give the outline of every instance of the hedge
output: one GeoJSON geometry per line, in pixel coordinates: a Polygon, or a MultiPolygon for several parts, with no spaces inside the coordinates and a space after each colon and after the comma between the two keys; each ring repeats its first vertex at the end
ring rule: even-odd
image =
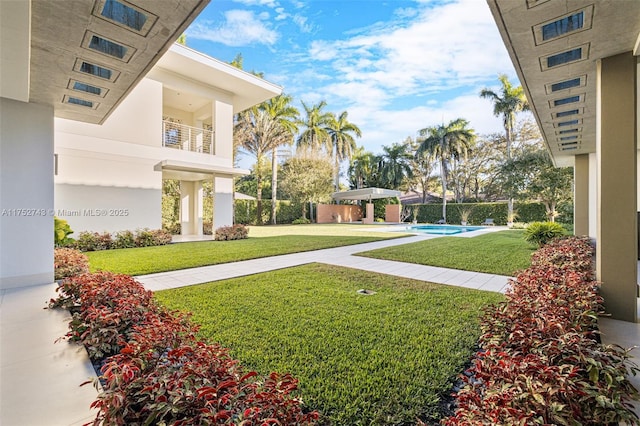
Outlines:
{"type": "MultiPolygon", "coordinates": [[[[451,224],[461,223],[460,210],[464,208],[471,208],[472,211],[468,221],[469,224],[478,225],[488,218],[492,218],[497,225],[506,225],[508,208],[506,202],[496,202],[492,203],[447,203],[447,222],[451,224]]],[[[527,202],[515,202],[514,209],[517,213],[516,221],[521,222],[526,222],[547,221],[545,206],[541,203],[527,202]]],[[[416,204],[408,205],[409,209],[416,208],[418,209],[417,221],[421,223],[435,223],[442,218],[442,204],[438,203],[436,204],[416,204]]],[[[562,214],[557,220],[563,223],[573,223],[573,216],[571,208],[563,207],[562,214]]]]}
{"type": "MultiPolygon", "coordinates": [[[[253,225],[257,224],[257,201],[253,200],[235,200],[234,221],[236,223],[248,225],[253,225]]],[[[302,213],[302,206],[298,203],[285,200],[277,200],[276,219],[278,224],[290,224],[296,219],[300,218],[302,213]]],[[[271,204],[271,200],[262,200],[262,223],[266,224],[270,223],[271,204]]]]}

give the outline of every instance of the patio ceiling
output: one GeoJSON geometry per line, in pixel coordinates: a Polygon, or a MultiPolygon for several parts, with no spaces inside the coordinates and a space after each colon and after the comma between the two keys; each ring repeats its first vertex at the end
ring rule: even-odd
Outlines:
{"type": "Polygon", "coordinates": [[[175,0],[170,2],[153,0],[87,0],[35,1],[22,0],[18,1],[0,1],[1,37],[0,60],[0,73],[2,77],[0,96],[25,102],[30,102],[53,106],[56,117],[92,123],[102,123],[135,85],[144,76],[209,2],[209,0],[175,0]]]}
{"type": "Polygon", "coordinates": [[[573,155],[594,153],[596,149],[596,104],[597,82],[596,73],[598,60],[632,50],[638,56],[640,27],[640,0],[487,0],[502,37],[531,106],[548,148],[558,166],[573,165],[573,155]]]}

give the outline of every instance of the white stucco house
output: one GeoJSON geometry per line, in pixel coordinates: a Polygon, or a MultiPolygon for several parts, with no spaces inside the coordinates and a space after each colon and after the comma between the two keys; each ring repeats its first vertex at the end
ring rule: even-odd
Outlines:
{"type": "MultiPolygon", "coordinates": [[[[181,200],[180,210],[182,235],[203,235],[203,220],[213,221],[214,228],[233,224],[233,178],[249,172],[233,167],[233,115],[281,93],[281,88],[262,79],[179,44],[174,44],[102,124],[91,124],[63,118],[54,118],[55,170],[54,209],[57,216],[68,221],[73,231],[114,231],[161,227],[162,179],[180,180],[181,200]],[[212,181],[214,190],[213,218],[203,218],[203,194],[202,185],[203,181],[212,181]]],[[[92,108],[101,101],[108,79],[98,76],[81,78],[82,84],[73,86],[78,97],[90,103],[77,108],[92,108]]]]}

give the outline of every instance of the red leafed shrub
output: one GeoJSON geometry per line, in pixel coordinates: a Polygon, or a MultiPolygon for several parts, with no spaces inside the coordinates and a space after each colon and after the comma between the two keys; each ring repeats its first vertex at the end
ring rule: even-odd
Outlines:
{"type": "Polygon", "coordinates": [[[54,248],[54,279],[59,280],[78,275],[88,273],[89,271],[89,262],[87,256],[77,250],[69,248],[54,248]]]}
{"type": "Polygon", "coordinates": [[[216,229],[215,234],[215,239],[220,241],[225,240],[233,240],[244,239],[248,238],[248,228],[241,224],[237,224],[230,226],[224,226],[216,229]]]}
{"type": "Polygon", "coordinates": [[[105,390],[92,405],[101,411],[93,424],[169,424],[174,425],[221,424],[262,425],[266,424],[295,425],[313,424],[319,418],[317,413],[302,413],[299,401],[290,395],[297,387],[297,381],[290,376],[273,373],[267,378],[256,380],[257,373],[251,372],[244,374],[237,361],[229,356],[227,350],[217,345],[209,345],[199,342],[192,345],[177,348],[162,354],[155,353],[152,360],[148,357],[143,360],[134,348],[125,348],[120,355],[113,357],[101,368],[106,381],[105,390]]]}
{"type": "Polygon", "coordinates": [[[553,240],[535,252],[532,256],[531,267],[542,266],[557,266],[566,269],[585,274],[585,279],[593,279],[595,249],[592,245],[588,237],[570,237],[553,240]]]}
{"type": "Polygon", "coordinates": [[[531,267],[518,275],[511,283],[505,302],[487,311],[482,322],[483,334],[480,339],[480,350],[462,379],[465,385],[455,396],[457,407],[454,415],[442,421],[443,425],[527,425],[532,424],[605,425],[623,421],[631,425],[640,424],[629,402],[640,397],[627,378],[628,373],[640,371],[635,365],[629,362],[628,351],[618,347],[601,345],[597,339],[597,317],[602,311],[602,299],[599,295],[592,268],[593,249],[586,238],[568,238],[551,242],[534,254],[531,267]]]}
{"type": "Polygon", "coordinates": [[[297,388],[297,381],[289,375],[272,374],[261,379],[255,372],[244,373],[238,362],[230,357],[227,350],[217,345],[208,345],[196,340],[197,327],[190,323],[187,315],[167,310],[156,303],[151,293],[129,276],[103,272],[78,276],[67,280],[59,287],[60,297],[50,300],[50,307],[70,308],[73,314],[67,339],[84,343],[94,363],[103,360],[100,377],[103,387],[92,407],[99,410],[93,425],[157,424],[180,425],[215,424],[262,425],[314,425],[319,417],[317,412],[303,413],[301,401],[292,394],[297,388]]]}

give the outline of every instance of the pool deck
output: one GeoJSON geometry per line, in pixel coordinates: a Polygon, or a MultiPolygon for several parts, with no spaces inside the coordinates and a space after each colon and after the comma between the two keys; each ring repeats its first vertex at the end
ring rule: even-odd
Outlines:
{"type": "MultiPolygon", "coordinates": [[[[90,422],[96,415],[89,407],[97,395],[97,390],[90,385],[80,387],[81,382],[96,378],[84,347],[64,342],[54,342],[66,333],[69,316],[67,311],[43,309],[50,298],[55,297],[56,284],[52,284],[0,291],[0,424],[4,426],[75,426],[90,422]]],[[[316,262],[371,271],[391,275],[487,291],[505,292],[509,277],[360,257],[355,253],[441,237],[437,235],[416,235],[409,237],[314,251],[141,276],[137,278],[150,290],[162,290],[247,275],[316,262]]],[[[625,347],[640,345],[640,325],[602,318],[599,322],[605,343],[618,343],[625,347]]],[[[460,234],[455,237],[472,237],[481,233],[498,231],[500,226],[483,230],[460,234]]],[[[632,383],[640,389],[640,377],[631,377],[632,383]]]]}

